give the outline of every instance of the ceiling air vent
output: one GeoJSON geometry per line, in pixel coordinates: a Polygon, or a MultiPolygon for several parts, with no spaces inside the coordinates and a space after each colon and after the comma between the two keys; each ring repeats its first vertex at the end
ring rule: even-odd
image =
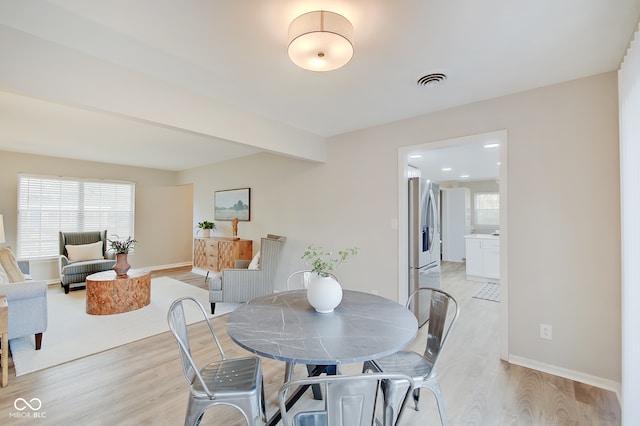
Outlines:
{"type": "Polygon", "coordinates": [[[433,74],[429,74],[422,77],[417,80],[417,84],[421,86],[432,86],[440,83],[446,80],[446,75],[441,73],[431,73],[433,74]]]}

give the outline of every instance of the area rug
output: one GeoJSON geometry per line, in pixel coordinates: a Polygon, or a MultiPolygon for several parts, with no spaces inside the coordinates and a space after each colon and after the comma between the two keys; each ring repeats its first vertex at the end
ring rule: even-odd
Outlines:
{"type": "MultiPolygon", "coordinates": [[[[65,295],[62,288],[49,287],[48,293],[48,327],[43,336],[42,347],[40,351],[35,350],[34,336],[9,340],[14,365],[17,376],[78,359],[138,340],[168,331],[167,313],[172,301],[183,296],[192,296],[202,303],[207,311],[209,307],[208,291],[167,277],[158,277],[151,280],[151,303],[147,306],[137,310],[125,313],[112,315],[90,315],[86,313],[85,290],[73,291],[65,295]]],[[[189,324],[203,320],[202,314],[191,304],[185,304],[185,315],[189,324]]],[[[240,304],[216,303],[216,316],[224,315],[234,310],[240,304]]]]}
{"type": "Polygon", "coordinates": [[[488,282],[483,285],[473,297],[479,299],[492,301],[499,302],[500,298],[500,285],[497,283],[488,282]]]}

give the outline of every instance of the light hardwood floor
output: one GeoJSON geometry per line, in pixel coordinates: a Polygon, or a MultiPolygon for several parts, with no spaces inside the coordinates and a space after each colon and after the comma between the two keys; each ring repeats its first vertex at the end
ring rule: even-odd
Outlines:
{"type": "MultiPolygon", "coordinates": [[[[482,284],[464,280],[464,270],[460,264],[444,263],[443,268],[443,287],[459,300],[461,307],[460,318],[443,353],[439,366],[439,373],[450,425],[620,425],[620,408],[614,393],[540,372],[508,364],[499,360],[498,338],[499,303],[471,298],[482,284]]],[[[82,359],[16,378],[10,362],[9,387],[0,389],[0,424],[95,425],[178,425],[183,423],[188,391],[178,359],[177,346],[168,332],[82,359]],[[14,401],[18,398],[42,400],[41,419],[10,417],[15,412],[14,401]]],[[[440,424],[434,399],[427,390],[421,392],[420,411],[408,410],[404,413],[401,425],[440,424]]],[[[263,370],[269,407],[272,412],[276,406],[276,395],[283,378],[283,363],[263,358],[263,370]]],[[[201,363],[211,359],[212,352],[206,327],[201,323],[189,327],[193,337],[193,354],[201,363]]],[[[201,425],[244,425],[242,418],[230,408],[221,407],[207,411],[201,425]]],[[[230,340],[225,331],[226,315],[213,320],[228,357],[242,356],[248,354],[230,340]]],[[[205,288],[203,277],[184,269],[155,272],[152,276],[168,276],[205,288]]],[[[410,347],[420,353],[424,347],[425,338],[422,332],[410,347]]],[[[343,369],[343,373],[358,373],[362,365],[350,365],[343,369]]],[[[299,367],[295,375],[302,376],[304,368],[299,367]]]]}

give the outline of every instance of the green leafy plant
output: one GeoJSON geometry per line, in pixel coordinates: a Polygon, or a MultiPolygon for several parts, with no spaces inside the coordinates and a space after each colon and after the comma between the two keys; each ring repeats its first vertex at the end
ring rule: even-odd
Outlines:
{"type": "Polygon", "coordinates": [[[117,254],[127,254],[131,248],[133,248],[135,243],[139,242],[131,237],[127,237],[126,239],[119,239],[117,235],[115,235],[116,239],[112,240],[111,239],[107,239],[111,250],[117,254]]]}
{"type": "Polygon", "coordinates": [[[198,228],[205,230],[207,230],[205,229],[214,230],[216,226],[215,223],[206,220],[202,222],[199,222],[198,224],[198,228]]]}
{"type": "Polygon", "coordinates": [[[352,247],[343,249],[336,252],[326,250],[321,247],[315,247],[313,244],[308,246],[308,247],[301,258],[306,261],[311,267],[311,271],[316,273],[321,276],[326,277],[330,275],[341,264],[347,261],[348,258],[357,254],[359,249],[358,247],[352,247]]]}

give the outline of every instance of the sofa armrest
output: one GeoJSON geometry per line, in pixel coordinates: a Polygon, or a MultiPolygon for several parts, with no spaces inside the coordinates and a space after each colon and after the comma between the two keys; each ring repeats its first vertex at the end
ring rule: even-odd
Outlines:
{"type": "Polygon", "coordinates": [[[71,263],[68,258],[68,257],[64,255],[60,255],[59,260],[59,262],[60,272],[64,266],[66,266],[71,263]]]}
{"type": "Polygon", "coordinates": [[[46,281],[40,280],[29,281],[5,284],[0,284],[0,294],[6,295],[9,305],[13,301],[37,298],[47,298],[47,285],[46,281]]]}
{"type": "MultiPolygon", "coordinates": [[[[47,285],[45,281],[30,281],[26,282],[4,284],[0,284],[0,294],[6,295],[8,303],[8,320],[9,324],[8,337],[9,340],[20,337],[43,333],[47,330],[48,321],[47,304],[47,285]]],[[[36,349],[39,349],[36,344],[36,349]]]]}

